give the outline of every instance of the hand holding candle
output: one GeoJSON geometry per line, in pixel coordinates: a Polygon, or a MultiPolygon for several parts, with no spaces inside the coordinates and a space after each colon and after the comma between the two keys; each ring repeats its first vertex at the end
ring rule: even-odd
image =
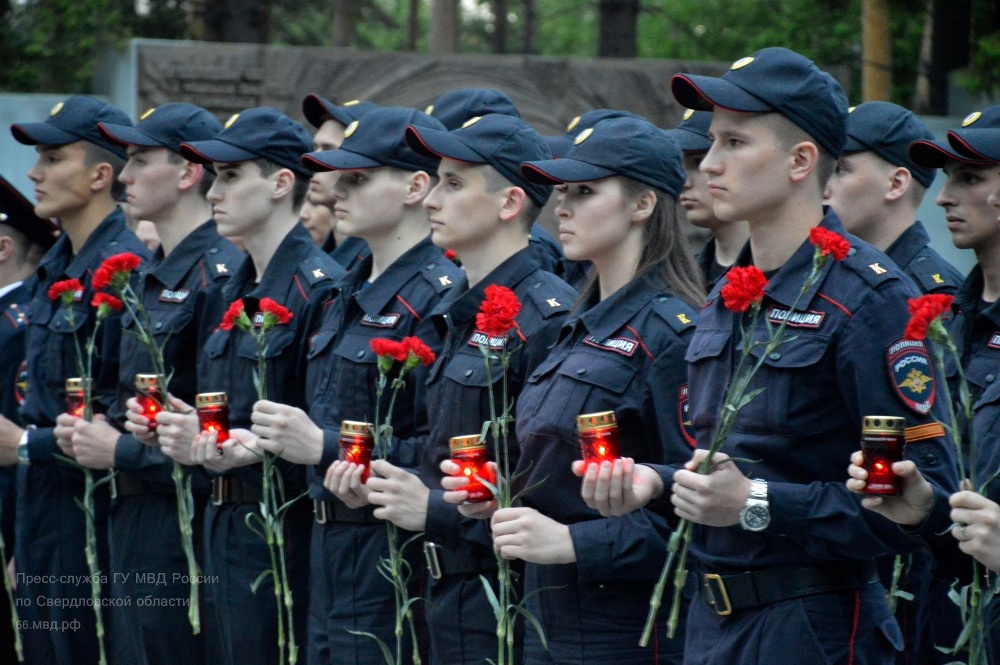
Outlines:
{"type": "Polygon", "coordinates": [[[218,454],[222,454],[222,445],[229,437],[229,412],[228,397],[225,392],[216,392],[212,393],[201,393],[197,395],[195,401],[201,430],[216,434],[216,448],[218,454]]]}
{"type": "Polygon", "coordinates": [[[619,442],[617,425],[614,410],[589,414],[584,414],[577,416],[577,425],[584,464],[588,466],[592,463],[599,464],[604,461],[614,462],[618,457],[619,442]]]}
{"type": "Polygon", "coordinates": [[[481,479],[495,485],[495,478],[488,463],[486,442],[480,440],[479,434],[451,437],[449,443],[451,454],[451,460],[460,467],[460,474],[468,479],[468,484],[462,488],[468,492],[467,503],[477,503],[491,500],[494,494],[479,480],[481,479]]]}

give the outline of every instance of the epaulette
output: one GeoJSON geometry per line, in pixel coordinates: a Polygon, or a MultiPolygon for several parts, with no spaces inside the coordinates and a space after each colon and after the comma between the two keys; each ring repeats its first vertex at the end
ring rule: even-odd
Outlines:
{"type": "Polygon", "coordinates": [[[429,261],[424,265],[419,274],[432,286],[437,294],[441,294],[447,291],[457,283],[460,270],[457,266],[447,259],[443,257],[429,261]]]}
{"type": "Polygon", "coordinates": [[[899,279],[903,276],[901,271],[888,257],[870,248],[852,246],[848,255],[842,262],[845,267],[857,274],[867,283],[874,286],[880,285],[891,279],[899,279]]]}
{"type": "Polygon", "coordinates": [[[305,284],[312,289],[324,282],[338,280],[342,275],[335,272],[334,266],[338,265],[325,254],[315,254],[308,257],[299,264],[298,273],[305,284]]]}
{"type": "Polygon", "coordinates": [[[202,258],[210,281],[215,282],[227,279],[237,270],[238,264],[232,263],[220,253],[220,249],[216,244],[207,250],[202,258]]]}
{"type": "Polygon", "coordinates": [[[653,311],[659,316],[679,335],[689,330],[693,330],[697,323],[698,317],[697,311],[678,297],[667,295],[659,295],[654,298],[652,304],[653,311]]]}
{"type": "Polygon", "coordinates": [[[941,264],[930,256],[919,256],[910,263],[905,271],[914,281],[922,293],[927,293],[945,291],[953,293],[960,287],[961,283],[952,279],[952,273],[948,270],[949,266],[941,264]]]}
{"type": "Polygon", "coordinates": [[[17,329],[26,326],[28,322],[28,319],[24,310],[19,304],[11,303],[4,312],[4,317],[11,325],[12,329],[17,329]]]}
{"type": "Polygon", "coordinates": [[[574,299],[567,294],[558,292],[551,284],[547,284],[542,280],[535,278],[524,291],[524,298],[530,301],[537,310],[542,318],[546,319],[556,315],[568,313],[574,304],[574,299]]]}

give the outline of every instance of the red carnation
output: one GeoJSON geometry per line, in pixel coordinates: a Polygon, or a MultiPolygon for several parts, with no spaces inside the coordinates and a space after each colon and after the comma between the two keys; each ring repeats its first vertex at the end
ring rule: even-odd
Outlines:
{"type": "Polygon", "coordinates": [[[457,265],[461,266],[461,261],[455,251],[451,249],[446,249],[443,256],[457,265]]]}
{"type": "Polygon", "coordinates": [[[76,293],[83,291],[83,286],[78,279],[68,279],[55,282],[49,289],[48,296],[51,300],[63,299],[68,304],[76,297],[76,293]],[[67,293],[72,295],[64,297],[67,293]]]}
{"type": "Polygon", "coordinates": [[[835,260],[841,261],[847,256],[850,249],[850,244],[843,236],[822,227],[813,227],[810,232],[810,242],[817,247],[822,255],[832,255],[835,260]]]}
{"type": "Polygon", "coordinates": [[[99,309],[105,307],[111,311],[117,312],[123,310],[123,302],[111,294],[100,292],[95,294],[91,302],[92,306],[99,309]]]}
{"type": "Polygon", "coordinates": [[[908,300],[908,306],[911,317],[905,329],[904,338],[908,340],[922,341],[926,338],[929,328],[942,314],[950,310],[954,299],[952,295],[938,294],[929,294],[908,300]]]}
{"type": "Polygon", "coordinates": [[[259,303],[260,311],[274,316],[276,320],[274,324],[286,324],[293,318],[293,313],[287,308],[270,298],[262,298],[259,303]]]}
{"type": "Polygon", "coordinates": [[[244,304],[242,299],[237,299],[231,303],[224,315],[220,324],[219,328],[227,331],[231,330],[239,317],[245,315],[244,308],[244,304]]]}
{"type": "Polygon", "coordinates": [[[386,338],[375,338],[370,341],[370,345],[374,353],[380,357],[389,357],[396,361],[405,362],[410,351],[399,341],[386,338]]]}
{"type": "Polygon", "coordinates": [[[752,304],[760,302],[763,297],[767,279],[760,269],[753,265],[745,267],[735,267],[730,269],[725,276],[728,283],[722,287],[721,294],[725,307],[734,312],[741,313],[746,311],[752,304]]]}
{"type": "MultiPolygon", "coordinates": [[[[416,336],[403,337],[401,344],[407,351],[409,359],[411,356],[424,365],[429,367],[434,361],[436,356],[429,346],[416,336]]],[[[414,367],[417,362],[413,362],[414,367]]]]}
{"type": "Polygon", "coordinates": [[[485,288],[485,298],[476,317],[476,327],[490,337],[500,337],[506,335],[509,330],[517,325],[515,319],[521,308],[521,304],[517,297],[511,289],[493,284],[485,288]]]}
{"type": "Polygon", "coordinates": [[[142,261],[140,257],[132,253],[127,252],[111,256],[104,260],[95,273],[92,281],[92,285],[95,290],[100,290],[105,288],[117,278],[121,275],[127,279],[128,274],[138,268],[142,261]]]}

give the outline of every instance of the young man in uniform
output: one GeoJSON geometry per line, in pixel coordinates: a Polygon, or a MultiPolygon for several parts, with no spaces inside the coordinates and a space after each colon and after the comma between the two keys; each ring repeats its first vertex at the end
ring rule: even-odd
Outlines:
{"type": "MultiPolygon", "coordinates": [[[[154,436],[137,437],[120,431],[125,421],[126,402],[136,394],[135,375],[156,372],[148,351],[138,340],[136,322],[129,316],[123,326],[118,397],[109,414],[111,422],[71,419],[73,451],[79,463],[94,469],[117,469],[117,498],[112,504],[109,526],[112,577],[111,597],[131,601],[130,606],[112,604],[112,654],[123,662],[203,662],[203,637],[194,635],[188,618],[189,570],[179,531],[176,489],[171,477],[173,463],[156,446],[154,436]],[[137,600],[145,597],[172,601],[135,605],[137,600]],[[146,582],[146,573],[156,573],[156,582],[146,582]]],[[[151,261],[137,281],[136,290],[156,343],[161,346],[171,394],[191,404],[197,391],[195,352],[199,327],[197,308],[208,288],[229,278],[243,256],[230,242],[219,237],[206,194],[215,177],[204,165],[186,160],[179,152],[181,142],[211,139],[221,131],[221,124],[205,109],[188,103],[168,103],[147,112],[136,126],[101,123],[101,133],[127,150],[129,159],[119,179],[124,184],[127,203],[135,216],[153,223],[161,242],[151,261]]],[[[192,528],[200,528],[208,480],[199,472],[192,486],[197,488],[192,528]]]]}
{"type": "Polygon", "coordinates": [[[844,152],[827,184],[825,199],[835,210],[848,231],[886,253],[914,282],[922,293],[955,293],[962,281],[962,275],[929,246],[930,239],[922,223],[916,219],[917,210],[936,174],[936,170],[915,163],[908,154],[909,145],[915,141],[933,141],[933,134],[926,125],[909,110],[888,102],[867,102],[852,108],[848,117],[848,138],[844,152]]]}
{"type": "Polygon", "coordinates": [[[710,112],[687,109],[678,128],[668,131],[677,141],[683,151],[686,180],[678,201],[685,211],[686,219],[694,226],[711,231],[712,236],[695,258],[702,272],[707,293],[711,291],[713,286],[731,266],[746,243],[749,233],[745,221],[732,222],[721,220],[715,216],[706,175],[699,170],[699,165],[711,146],[708,131],[712,116],[710,112]]]}
{"type": "MultiPolygon", "coordinates": [[[[118,203],[121,186],[116,180],[125,162],[125,149],[107,140],[98,130],[97,122],[131,125],[126,113],[95,98],[75,96],[57,104],[45,122],[12,124],[11,131],[18,142],[36,146],[39,157],[27,176],[35,183],[36,215],[60,220],[63,234],[41,261],[29,307],[30,321],[27,337],[27,393],[20,412],[27,429],[0,417],[0,464],[19,463],[16,559],[19,597],[32,600],[18,607],[28,626],[77,621],[78,630],[32,628],[23,632],[26,658],[32,662],[93,663],[99,658],[88,568],[84,555],[85,521],[77,502],[83,497],[83,474],[58,457],[68,453],[65,446],[57,446],[56,419],[66,411],[65,380],[77,376],[77,349],[93,331],[97,311],[92,305],[91,277],[106,257],[127,251],[146,259],[148,252],[127,225],[118,203]],[[50,300],[48,290],[56,281],[79,278],[84,288],[74,299],[74,329],[60,300],[50,300]]],[[[105,414],[117,393],[120,316],[114,314],[100,325],[93,362],[94,411],[105,414]]],[[[99,568],[107,572],[106,518],[109,494],[105,487],[94,493],[99,568]]]]}
{"type": "MultiPolygon", "coordinates": [[[[292,312],[292,318],[267,332],[266,395],[296,405],[304,404],[304,370],[307,341],[316,328],[320,313],[343,269],[314,244],[297,217],[308,190],[310,175],[298,159],[313,143],[306,129],[274,108],[258,107],[238,113],[214,139],[181,144],[181,155],[192,161],[213,164],[217,177],[207,195],[221,236],[242,236],[248,253],[229,281],[208,291],[202,322],[202,342],[198,358],[198,392],[224,392],[228,395],[230,427],[248,429],[257,393],[252,377],[257,364],[254,338],[236,325],[229,329],[220,325],[233,302],[242,298],[248,318],[256,322],[262,298],[272,299],[292,312]]],[[[197,418],[186,405],[187,413],[158,413],[159,441],[165,452],[178,461],[200,463],[213,472],[212,497],[205,515],[204,574],[212,580],[205,588],[207,660],[231,665],[248,662],[278,662],[277,635],[278,614],[271,582],[267,580],[252,592],[251,585],[272,564],[264,539],[247,527],[248,514],[259,513],[263,488],[260,458],[232,436],[217,456],[214,436],[191,449],[192,435],[198,431],[197,418]]],[[[304,643],[306,612],[309,600],[306,560],[309,544],[309,510],[305,502],[297,502],[285,514],[285,554],[293,599],[294,635],[284,635],[301,647],[304,643]]],[[[278,464],[287,498],[296,497],[305,487],[304,473],[297,466],[278,464]]]]}
{"type": "MultiPolygon", "coordinates": [[[[384,461],[372,463],[377,476],[367,482],[368,501],[375,507],[374,514],[410,531],[423,531],[429,574],[426,615],[431,639],[432,664],[480,662],[497,657],[496,624],[481,577],[495,580],[496,563],[486,522],[462,518],[456,506],[443,502],[439,464],[450,456],[449,438],[478,433],[490,416],[491,379],[495,413],[505,411],[499,364],[488,378],[480,342],[497,352],[497,340],[486,339],[475,323],[487,287],[498,285],[511,289],[522,305],[505,382],[510,402],[515,403],[522,384],[556,341],[560,327],[578,294],[554,274],[543,270],[539,257],[531,250],[525,234],[548,199],[551,188],[526,181],[519,171],[522,161],[549,158],[546,142],[518,117],[490,113],[450,132],[416,127],[407,128],[407,141],[415,151],[441,159],[438,183],[424,203],[431,216],[432,239],[436,245],[453,249],[464,259],[465,275],[432,316],[445,342],[427,385],[430,428],[418,475],[384,461]]],[[[510,452],[510,469],[516,466],[518,447],[512,434],[506,444],[510,452]]]]}
{"type": "MultiPolygon", "coordinates": [[[[384,663],[383,654],[371,637],[350,633],[365,630],[395,650],[395,593],[378,568],[379,560],[388,555],[386,525],[352,494],[335,496],[324,488],[324,477],[339,453],[340,427],[343,420],[368,421],[387,412],[391,389],[376,406],[377,357],[370,345],[372,339],[417,336],[435,350],[440,346],[429,316],[441,299],[459,281],[461,272],[430,242],[428,216],[422,204],[430,189],[438,161],[417,154],[405,144],[404,131],[408,125],[442,129],[441,124],[417,110],[382,106],[349,125],[340,149],[304,155],[303,162],[314,169],[334,169],[341,172],[334,188],[336,222],[345,234],[364,238],[372,253],[338,284],[338,297],[327,307],[318,333],[313,337],[306,372],[308,413],[280,400],[261,401],[254,408],[253,419],[257,445],[295,463],[311,465],[310,495],[316,513],[310,562],[312,593],[309,622],[309,659],[311,663],[347,665],[384,663]]],[[[424,384],[428,371],[421,367],[406,375],[405,386],[394,399],[393,440],[387,455],[393,463],[413,467],[419,462],[420,447],[400,444],[428,431],[424,384]]],[[[410,596],[419,595],[419,550],[412,545],[405,554],[411,568],[410,596]]],[[[410,663],[411,640],[407,630],[400,662],[410,663]]],[[[413,535],[403,533],[401,542],[413,535]]]]}

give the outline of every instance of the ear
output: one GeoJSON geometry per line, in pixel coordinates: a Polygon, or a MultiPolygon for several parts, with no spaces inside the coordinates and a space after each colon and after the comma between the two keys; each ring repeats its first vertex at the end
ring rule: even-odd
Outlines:
{"type": "Polygon", "coordinates": [[[631,205],[631,212],[630,217],[632,222],[640,225],[645,223],[652,215],[657,202],[657,198],[655,193],[652,189],[647,189],[634,200],[631,205]]]}
{"type": "Polygon", "coordinates": [[[3,235],[5,236],[0,236],[0,262],[5,261],[13,256],[15,248],[13,239],[9,236],[3,235]]]}
{"type": "Polygon", "coordinates": [[[896,167],[892,172],[889,181],[889,189],[886,193],[885,198],[887,202],[897,201],[906,195],[909,189],[912,179],[912,175],[909,170],[903,167],[896,167]]]}
{"type": "Polygon", "coordinates": [[[790,152],[791,164],[789,176],[792,182],[800,182],[806,179],[815,171],[819,158],[819,149],[812,141],[805,141],[797,143],[793,146],[790,152]]]}
{"type": "Polygon", "coordinates": [[[109,190],[115,181],[115,176],[113,167],[108,162],[102,162],[91,167],[91,189],[94,193],[105,189],[109,190]]]}
{"type": "Polygon", "coordinates": [[[178,187],[182,192],[186,192],[198,186],[205,169],[203,164],[187,161],[183,161],[183,171],[179,182],[178,187]]]}
{"type": "Polygon", "coordinates": [[[290,196],[295,184],[295,174],[289,169],[283,168],[274,173],[275,179],[272,194],[272,199],[279,199],[290,196]]]}
{"type": "Polygon", "coordinates": [[[410,174],[407,180],[407,187],[404,202],[406,206],[422,206],[423,201],[429,193],[431,188],[431,178],[429,174],[423,171],[417,171],[410,174]]]}
{"type": "Polygon", "coordinates": [[[500,220],[505,223],[517,218],[520,213],[524,210],[528,202],[528,198],[526,193],[521,187],[506,187],[502,192],[503,198],[498,212],[500,220]]]}

